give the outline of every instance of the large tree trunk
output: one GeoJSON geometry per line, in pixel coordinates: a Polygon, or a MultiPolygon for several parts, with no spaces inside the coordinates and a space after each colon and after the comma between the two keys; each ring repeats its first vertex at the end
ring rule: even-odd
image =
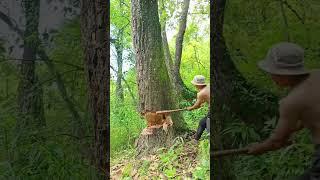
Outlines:
{"type": "MultiPolygon", "coordinates": [[[[224,0],[216,0],[211,5],[211,10],[213,18],[211,20],[211,33],[213,41],[211,44],[211,50],[212,48],[211,57],[211,71],[213,75],[213,86],[211,86],[211,90],[214,95],[214,100],[213,113],[214,115],[212,124],[213,134],[211,137],[212,146],[211,150],[224,150],[224,145],[220,134],[223,128],[223,118],[224,120],[223,106],[221,105],[225,104],[225,98],[227,96],[224,91],[229,83],[225,83],[221,80],[224,78],[222,69],[225,65],[225,56],[224,58],[225,50],[225,43],[223,37],[223,29],[224,9],[226,1],[224,0]]],[[[213,174],[213,179],[219,179],[217,180],[227,179],[231,178],[228,171],[229,165],[227,161],[223,161],[221,158],[211,163],[215,164],[213,172],[210,173],[213,174]]],[[[213,159],[213,157],[210,158],[213,159]]]]}
{"type": "MultiPolygon", "coordinates": [[[[167,69],[165,64],[163,48],[162,44],[160,24],[158,14],[158,6],[156,0],[132,0],[132,21],[133,41],[136,57],[137,79],[138,84],[139,104],[138,106],[140,113],[152,118],[146,118],[148,125],[157,125],[162,126],[163,121],[160,119],[165,118],[160,115],[148,116],[156,111],[175,108],[177,107],[177,103],[174,99],[172,86],[169,78],[167,69]],[[161,121],[157,121],[158,117],[161,121]],[[153,120],[155,123],[151,123],[153,120]]],[[[138,151],[143,152],[140,154],[151,153],[156,149],[170,144],[172,136],[172,131],[184,130],[187,127],[180,113],[177,113],[172,115],[174,130],[170,126],[165,134],[162,129],[154,128],[153,134],[142,134],[138,140],[138,151]]]]}
{"type": "Polygon", "coordinates": [[[108,16],[109,12],[108,1],[102,0],[81,0],[81,27],[83,46],[84,48],[85,64],[87,75],[89,101],[92,119],[94,125],[95,143],[94,141],[95,157],[95,162],[98,169],[107,177],[109,177],[109,143],[108,141],[110,137],[108,118],[109,114],[109,108],[108,104],[109,100],[109,78],[110,72],[108,57],[109,59],[109,21],[108,16]]]}
{"type": "Polygon", "coordinates": [[[29,1],[31,0],[24,0],[23,3],[25,10],[26,24],[26,28],[24,34],[24,45],[23,60],[20,65],[20,81],[18,87],[18,113],[19,115],[17,125],[18,131],[22,130],[22,128],[26,128],[36,129],[45,126],[44,110],[43,101],[43,93],[41,85],[39,83],[37,76],[35,72],[35,62],[37,50],[40,44],[38,35],[39,15],[40,0],[29,1]]]}
{"type": "Polygon", "coordinates": [[[180,70],[183,45],[183,41],[187,23],[187,16],[189,8],[190,0],[185,0],[183,4],[183,5],[180,22],[179,25],[178,33],[176,39],[176,51],[175,55],[174,62],[172,60],[170,51],[169,46],[167,41],[166,30],[166,25],[165,27],[166,22],[164,22],[161,28],[162,38],[167,69],[168,69],[170,79],[177,94],[177,95],[187,99],[195,98],[196,92],[189,89],[187,87],[184,83],[181,77],[180,70]]]}

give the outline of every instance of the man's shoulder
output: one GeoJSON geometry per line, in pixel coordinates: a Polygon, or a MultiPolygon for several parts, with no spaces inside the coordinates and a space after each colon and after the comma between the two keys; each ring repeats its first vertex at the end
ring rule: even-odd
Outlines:
{"type": "Polygon", "coordinates": [[[207,94],[210,93],[210,88],[207,84],[207,86],[197,93],[197,94],[202,96],[207,94]]]}
{"type": "Polygon", "coordinates": [[[304,87],[301,86],[291,91],[286,97],[282,98],[279,102],[280,108],[291,109],[299,109],[305,106],[306,102],[304,101],[306,101],[304,87]]]}

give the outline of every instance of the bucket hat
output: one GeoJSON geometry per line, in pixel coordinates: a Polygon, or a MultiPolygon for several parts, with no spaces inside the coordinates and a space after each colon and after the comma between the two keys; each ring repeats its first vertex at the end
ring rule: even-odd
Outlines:
{"type": "Polygon", "coordinates": [[[269,50],[265,59],[259,62],[258,65],[262,70],[271,74],[280,75],[301,75],[310,73],[304,68],[304,50],[299,45],[292,43],[286,42],[282,42],[272,46],[269,50]]]}
{"type": "Polygon", "coordinates": [[[202,75],[197,75],[195,77],[194,75],[194,79],[190,82],[194,85],[206,85],[205,81],[205,77],[202,75]]]}

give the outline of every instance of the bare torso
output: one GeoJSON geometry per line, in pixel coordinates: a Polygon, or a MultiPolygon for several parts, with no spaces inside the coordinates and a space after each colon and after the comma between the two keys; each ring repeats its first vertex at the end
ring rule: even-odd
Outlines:
{"type": "Polygon", "coordinates": [[[294,106],[291,113],[296,114],[301,123],[303,127],[309,129],[312,135],[312,141],[316,144],[320,144],[320,87],[320,71],[316,71],[311,73],[309,77],[291,92],[287,97],[283,99],[288,104],[294,106]],[[294,112],[298,110],[298,113],[294,112]]]}
{"type": "Polygon", "coordinates": [[[202,102],[207,102],[210,107],[210,85],[207,85],[206,87],[201,90],[198,94],[198,97],[202,99],[202,102]]]}

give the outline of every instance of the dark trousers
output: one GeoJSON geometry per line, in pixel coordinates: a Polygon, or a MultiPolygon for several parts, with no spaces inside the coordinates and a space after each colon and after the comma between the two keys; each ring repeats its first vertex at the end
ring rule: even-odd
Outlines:
{"type": "Polygon", "coordinates": [[[315,152],[313,156],[313,161],[310,169],[306,170],[304,174],[296,179],[299,180],[320,180],[320,144],[319,144],[315,146],[315,152]]]}
{"type": "Polygon", "coordinates": [[[198,140],[200,139],[202,134],[204,133],[202,132],[206,129],[207,123],[207,118],[211,117],[210,116],[210,110],[205,117],[200,120],[197,131],[195,135],[195,139],[198,140]]]}

